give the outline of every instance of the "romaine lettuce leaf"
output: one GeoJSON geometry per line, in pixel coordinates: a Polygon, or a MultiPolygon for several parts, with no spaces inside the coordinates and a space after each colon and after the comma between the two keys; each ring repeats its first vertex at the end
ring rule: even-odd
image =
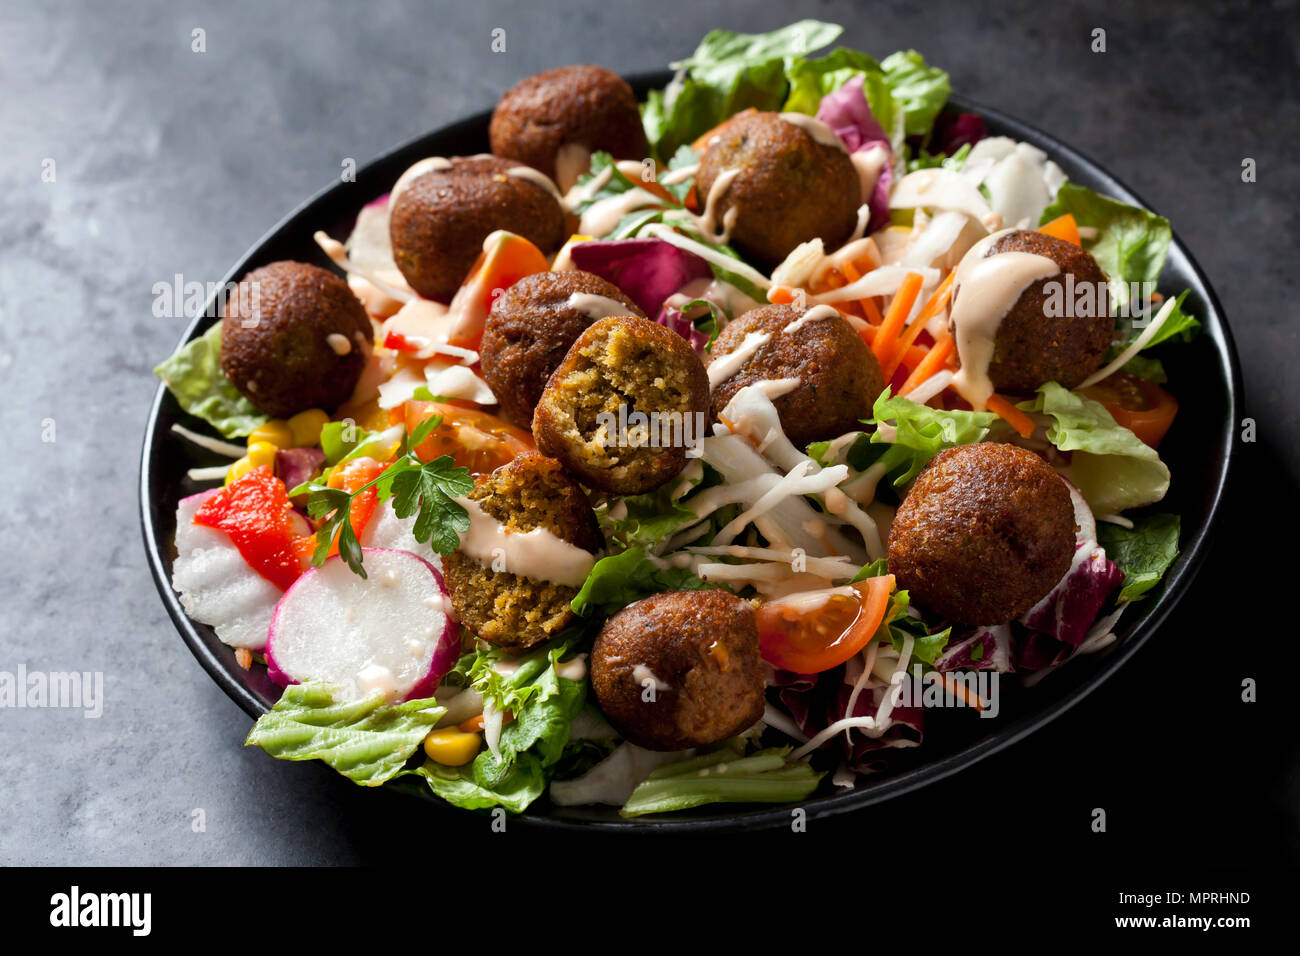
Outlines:
{"type": "Polygon", "coordinates": [[[732,749],[727,748],[702,756],[670,763],[655,770],[638,786],[620,812],[623,817],[634,817],[652,813],[676,811],[713,803],[751,803],[756,802],[791,803],[803,800],[813,793],[824,773],[815,770],[807,760],[788,762],[789,747],[761,750],[747,757],[738,757],[732,749]]]}
{"type": "Polygon", "coordinates": [[[1169,487],[1170,472],[1155,450],[1141,441],[1129,430],[1118,425],[1104,406],[1053,382],[1043,385],[1035,398],[1016,406],[1024,411],[1045,413],[1054,419],[1045,436],[1058,450],[1072,452],[1069,465],[1059,470],[1076,485],[1095,514],[1101,516],[1117,514],[1127,509],[1157,502],[1163,498],[1169,487]]]}
{"type": "MultiPolygon", "coordinates": [[[[903,110],[905,134],[909,136],[923,136],[928,134],[951,91],[948,74],[944,71],[928,65],[920,53],[914,50],[896,52],[880,63],[884,71],[884,81],[896,103],[903,110]]],[[[871,97],[869,89],[867,95],[870,103],[871,97]]],[[[872,103],[874,113],[876,104],[872,103]]]]}
{"type": "Polygon", "coordinates": [[[841,27],[806,19],[769,33],[751,35],[716,29],[705,36],[692,56],[674,65],[680,72],[663,92],[651,91],[643,111],[643,123],[653,151],[659,157],[671,157],[677,150],[738,111],[751,107],[761,110],[779,110],[787,93],[786,63],[828,45],[843,31],[841,27]]]}
{"type": "Polygon", "coordinates": [[[1053,203],[1046,208],[1040,219],[1040,225],[1067,213],[1072,215],[1080,228],[1097,230],[1095,237],[1083,240],[1084,248],[1090,251],[1110,281],[1111,296],[1117,306],[1125,306],[1130,300],[1130,283],[1156,283],[1173,237],[1169,221],[1147,210],[1120,202],[1073,183],[1067,181],[1060,188],[1053,203]]]}
{"type": "Polygon", "coordinates": [[[367,786],[378,786],[398,773],[445,711],[433,698],[389,704],[377,693],[360,700],[335,700],[339,687],[313,682],[289,685],[271,711],[259,717],[244,745],[257,745],[274,757],[293,761],[319,759],[356,783],[367,786]]]}
{"type": "Polygon", "coordinates": [[[1098,524],[1098,538],[1108,555],[1124,573],[1123,585],[1117,599],[1122,602],[1134,600],[1142,596],[1158,583],[1179,553],[1180,520],[1178,516],[1169,514],[1153,514],[1136,519],[1132,529],[1109,523],[1098,524]]]}
{"type": "Polygon", "coordinates": [[[513,813],[521,813],[545,790],[546,778],[539,761],[526,756],[494,787],[485,786],[476,781],[473,764],[457,767],[446,767],[430,761],[416,768],[401,772],[400,777],[413,776],[423,779],[433,793],[454,806],[464,809],[485,809],[500,806],[513,813]]]}
{"type": "Polygon", "coordinates": [[[640,599],[656,593],[675,590],[696,590],[710,588],[688,568],[667,567],[661,568],[647,557],[643,547],[633,547],[619,554],[603,558],[596,563],[583,587],[570,604],[574,612],[580,615],[609,615],[640,599]]]}
{"type": "Polygon", "coordinates": [[[216,322],[206,333],[183,346],[154,369],[154,373],[165,385],[185,411],[208,422],[227,438],[244,437],[269,420],[268,416],[257,410],[222,373],[220,366],[221,322],[216,322]]]}
{"type": "MultiPolygon", "coordinates": [[[[841,47],[824,57],[816,59],[799,59],[792,64],[788,72],[790,91],[781,111],[816,114],[824,96],[839,89],[855,76],[875,75],[883,79],[880,63],[867,54],[841,47]]],[[[874,103],[872,113],[886,130],[892,128],[893,106],[891,97],[888,107],[889,115],[884,117],[877,114],[874,103]]]]}
{"type": "Polygon", "coordinates": [[[893,423],[893,441],[888,441],[885,432],[878,427],[871,437],[871,443],[883,443],[889,446],[876,462],[885,465],[887,474],[896,474],[893,485],[901,487],[912,481],[935,455],[946,448],[981,441],[997,417],[994,413],[936,409],[916,403],[902,397],[892,397],[888,386],[876,400],[870,424],[893,423]]]}

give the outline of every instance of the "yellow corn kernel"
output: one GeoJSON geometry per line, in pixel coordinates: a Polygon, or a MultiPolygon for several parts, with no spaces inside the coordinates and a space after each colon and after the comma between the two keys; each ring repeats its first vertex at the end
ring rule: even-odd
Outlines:
{"type": "Polygon", "coordinates": [[[278,450],[276,445],[267,441],[260,441],[249,444],[246,459],[253,469],[264,466],[274,467],[276,455],[278,450]]]}
{"type": "Polygon", "coordinates": [[[228,471],[224,480],[224,485],[229,485],[250,472],[254,467],[249,458],[245,457],[236,461],[228,471]]]}
{"type": "Polygon", "coordinates": [[[273,419],[255,428],[247,439],[247,443],[250,448],[257,443],[268,443],[278,448],[286,448],[293,447],[294,441],[294,434],[289,423],[279,419],[273,419]]]}
{"type": "Polygon", "coordinates": [[[322,409],[314,408],[299,413],[289,418],[287,424],[292,434],[292,442],[295,447],[311,447],[319,444],[321,431],[324,425],[331,419],[322,409]]]}
{"type": "Polygon", "coordinates": [[[424,749],[427,756],[436,763],[451,767],[462,766],[474,759],[481,747],[482,739],[481,734],[464,732],[452,727],[432,731],[424,740],[424,749]]]}

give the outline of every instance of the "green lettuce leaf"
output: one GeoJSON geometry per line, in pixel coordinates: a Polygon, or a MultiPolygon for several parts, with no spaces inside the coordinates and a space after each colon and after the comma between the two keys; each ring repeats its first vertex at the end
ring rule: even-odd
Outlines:
{"type": "Polygon", "coordinates": [[[789,747],[760,750],[747,757],[738,757],[733,749],[725,748],[712,753],[668,764],[653,771],[634,791],[619,813],[625,817],[635,817],[653,813],[676,811],[713,803],[793,803],[805,799],[813,793],[824,773],[814,769],[807,759],[792,762],[788,761],[789,747]]]}
{"type": "MultiPolygon", "coordinates": [[[[787,75],[790,86],[789,94],[782,108],[783,112],[797,112],[813,115],[817,113],[822,97],[838,89],[856,76],[863,76],[865,93],[867,76],[874,76],[884,80],[880,65],[872,56],[840,46],[824,57],[816,59],[799,59],[792,64],[787,75]]],[[[867,98],[877,122],[886,130],[892,129],[892,116],[882,116],[877,112],[869,94],[867,98]]],[[[893,112],[892,96],[888,104],[889,113],[893,112]]]]}
{"type": "Polygon", "coordinates": [[[603,558],[596,563],[579,593],[570,604],[574,612],[583,616],[612,614],[630,604],[652,594],[675,590],[699,590],[711,587],[702,581],[688,568],[660,567],[648,558],[643,547],[633,547],[619,554],[603,558]]]}
{"type": "Polygon", "coordinates": [[[499,805],[514,813],[521,812],[543,792],[552,769],[560,760],[569,741],[572,719],[584,708],[587,681],[561,677],[558,667],[587,636],[586,631],[577,629],[560,636],[518,658],[501,648],[483,646],[462,656],[448,678],[453,682],[474,687],[497,711],[510,711],[514,719],[502,729],[496,753],[484,748],[470,764],[456,769],[430,764],[409,772],[420,776],[435,794],[460,807],[475,810],[499,805]],[[512,666],[499,672],[494,666],[507,659],[512,666]]]}
{"type": "MultiPolygon", "coordinates": [[[[884,81],[895,101],[903,112],[905,133],[909,136],[925,136],[930,132],[951,91],[948,73],[928,65],[920,53],[914,50],[895,52],[880,63],[884,73],[884,81]]],[[[877,120],[885,124],[877,114],[877,120]]],[[[873,114],[876,105],[872,102],[873,114]]],[[[868,91],[868,102],[872,98],[868,91]]]]}
{"type": "Polygon", "coordinates": [[[1171,474],[1155,450],[1141,441],[1129,430],[1118,425],[1103,405],[1054,383],[1047,383],[1040,388],[1036,397],[1017,406],[1024,411],[1045,413],[1053,419],[1045,436],[1058,450],[1072,452],[1069,465],[1061,470],[1077,487],[1096,515],[1110,515],[1161,500],[1168,489],[1171,474]]]}
{"type": "Polygon", "coordinates": [[[982,441],[997,417],[994,413],[936,409],[916,403],[902,397],[892,397],[888,386],[876,400],[870,424],[893,423],[895,432],[894,442],[888,442],[879,428],[871,436],[871,443],[888,445],[886,451],[877,459],[877,463],[886,466],[886,474],[896,474],[893,485],[901,487],[912,481],[937,453],[949,447],[982,441]]]}
{"type": "Polygon", "coordinates": [[[751,107],[761,110],[779,110],[787,93],[786,62],[829,45],[842,31],[841,27],[807,19],[768,33],[752,35],[717,29],[706,35],[692,56],[674,65],[680,72],[664,91],[651,91],[643,111],[643,123],[653,151],[657,157],[671,157],[677,150],[738,111],[751,107]]]}
{"type": "Polygon", "coordinates": [[[402,771],[401,777],[413,776],[422,779],[434,794],[456,807],[469,810],[484,809],[500,806],[512,813],[522,813],[545,790],[546,778],[539,761],[528,758],[517,762],[512,771],[494,787],[484,786],[477,781],[473,766],[449,767],[429,762],[411,770],[402,771]]]}
{"type": "Polygon", "coordinates": [[[201,336],[188,343],[154,369],[154,373],[165,385],[185,411],[208,422],[228,439],[246,436],[271,418],[256,409],[223,374],[220,367],[221,323],[217,322],[201,336]]]}
{"type": "Polygon", "coordinates": [[[245,741],[245,746],[256,745],[275,758],[293,760],[320,760],[354,782],[366,786],[377,786],[396,775],[445,711],[433,698],[389,704],[377,693],[360,700],[336,701],[337,686],[314,682],[288,686],[270,712],[260,717],[245,741]]]}
{"type": "Polygon", "coordinates": [[[1084,248],[1090,251],[1110,281],[1111,296],[1116,306],[1125,306],[1130,300],[1130,283],[1156,283],[1173,237],[1169,221],[1147,210],[1120,202],[1068,181],[1061,186],[1053,203],[1046,208],[1040,220],[1041,225],[1069,212],[1081,228],[1096,230],[1096,235],[1083,241],[1084,248]]]}
{"type": "Polygon", "coordinates": [[[1153,514],[1136,519],[1132,529],[1109,523],[1099,523],[1098,538],[1109,559],[1115,562],[1126,575],[1117,600],[1122,602],[1138,599],[1157,584],[1179,553],[1180,520],[1175,514],[1153,514]]]}

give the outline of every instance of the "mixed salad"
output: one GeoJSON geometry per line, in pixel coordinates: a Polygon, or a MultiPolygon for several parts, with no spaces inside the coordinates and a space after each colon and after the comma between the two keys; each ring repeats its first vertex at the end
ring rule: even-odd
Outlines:
{"type": "Polygon", "coordinates": [[[1158,510],[1171,476],[1157,449],[1176,416],[1160,355],[1198,330],[1185,298],[1156,291],[1172,232],[1166,219],[1077,185],[1039,148],[989,133],[980,117],[947,109],[949,76],[912,50],[877,59],[833,44],[841,28],[809,20],[763,35],[714,30],[642,104],[613,73],[577,66],[530,77],[503,97],[491,124],[492,155],[425,158],[362,208],[349,237],[316,236],[334,271],[303,263],[272,263],[247,276],[217,322],[155,370],[194,423],[175,430],[225,463],[191,470],[177,514],[173,584],[191,618],[212,626],[243,668],[264,667],[284,692],[246,740],[279,759],[323,761],[359,785],[417,785],[464,809],[603,804],[630,818],[711,804],[794,803],[888,769],[892,751],[923,746],[930,706],[964,706],[971,721],[998,710],[982,674],[1026,682],[1116,642],[1117,620],[1156,586],[1179,552],[1179,517],[1158,510]]]}

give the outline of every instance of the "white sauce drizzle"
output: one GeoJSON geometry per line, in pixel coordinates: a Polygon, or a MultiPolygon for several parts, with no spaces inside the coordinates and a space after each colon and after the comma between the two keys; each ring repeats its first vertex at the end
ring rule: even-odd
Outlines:
{"type": "Polygon", "coordinates": [[[1051,258],[1013,250],[986,256],[993,243],[1011,230],[1001,230],[977,242],[967,253],[958,266],[954,284],[951,320],[961,367],[952,379],[952,386],[978,411],[983,411],[994,390],[987,372],[994,353],[995,338],[1000,324],[1020,296],[1033,282],[1057,275],[1060,269],[1051,258]]]}
{"type": "Polygon", "coordinates": [[[784,112],[779,114],[780,118],[786,122],[799,128],[809,135],[814,141],[824,146],[834,148],[842,152],[847,152],[846,148],[841,140],[828,125],[812,116],[806,114],[794,112],[784,112]]]}
{"type": "Polygon", "coordinates": [[[608,297],[590,293],[575,292],[570,295],[566,301],[566,306],[582,313],[594,321],[611,316],[620,316],[632,314],[632,310],[628,306],[621,302],[608,297]]]}
{"type": "Polygon", "coordinates": [[[545,528],[539,527],[526,532],[511,531],[489,515],[473,500],[463,496],[455,499],[469,513],[470,529],[462,535],[459,550],[488,567],[503,559],[505,569],[510,573],[540,581],[548,581],[572,587],[581,587],[595,563],[594,555],[560,538],[545,528]]]}
{"type": "Polygon", "coordinates": [[[563,194],[553,181],[543,173],[530,167],[521,165],[509,168],[505,173],[509,176],[529,182],[545,191],[562,204],[564,200],[563,194]]]}
{"type": "Polygon", "coordinates": [[[783,334],[793,334],[803,327],[806,323],[817,322],[840,317],[839,311],[830,305],[817,305],[807,311],[798,319],[786,325],[783,329],[783,334]]]}
{"type": "Polygon", "coordinates": [[[749,359],[771,339],[770,333],[762,332],[750,332],[745,337],[741,344],[735,351],[719,357],[709,364],[707,371],[711,389],[715,388],[732,377],[749,359]]]}
{"type": "Polygon", "coordinates": [[[556,180],[559,184],[561,189],[566,191],[574,185],[580,176],[588,171],[590,167],[591,153],[586,145],[579,143],[566,143],[561,145],[557,152],[555,160],[556,180]]]}

